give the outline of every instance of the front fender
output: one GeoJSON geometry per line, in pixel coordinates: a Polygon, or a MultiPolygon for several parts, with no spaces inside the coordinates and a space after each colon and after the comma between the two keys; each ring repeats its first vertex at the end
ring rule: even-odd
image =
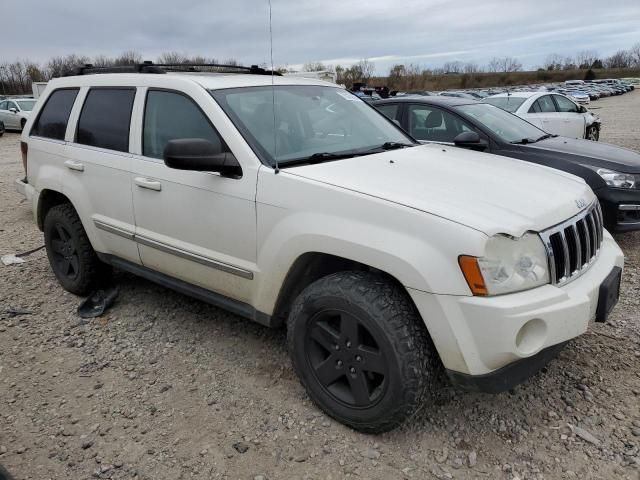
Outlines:
{"type": "MultiPolygon", "coordinates": [[[[299,257],[307,253],[324,253],[361,263],[391,275],[407,288],[433,293],[456,295],[470,295],[470,291],[457,263],[458,255],[482,255],[486,239],[486,234],[462,225],[406,207],[348,191],[333,190],[323,201],[321,191],[327,187],[312,183],[301,186],[305,193],[286,195],[278,194],[280,200],[290,198],[299,200],[289,205],[276,205],[258,202],[258,245],[257,260],[259,271],[256,276],[256,309],[266,313],[272,313],[281,287],[291,267],[299,257]]],[[[265,182],[261,179],[260,186],[265,187],[265,182]]]]}

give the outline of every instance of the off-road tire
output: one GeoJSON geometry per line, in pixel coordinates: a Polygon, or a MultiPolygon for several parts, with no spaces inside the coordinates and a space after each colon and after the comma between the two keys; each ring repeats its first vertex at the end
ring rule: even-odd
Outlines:
{"type": "MultiPolygon", "coordinates": [[[[361,432],[376,433],[392,430],[414,415],[424,399],[432,380],[439,378],[438,365],[434,349],[424,324],[410,298],[403,288],[384,276],[370,272],[348,271],[329,275],[308,286],[294,301],[287,322],[287,338],[289,352],[296,372],[312,400],[331,417],[361,432]],[[361,322],[358,327],[371,328],[371,335],[377,334],[380,346],[379,351],[383,353],[390,374],[384,378],[387,383],[376,403],[368,407],[351,406],[341,401],[328,390],[317,377],[309,357],[307,339],[318,318],[322,318],[323,312],[337,310],[358,318],[361,322]]],[[[357,349],[349,352],[349,356],[362,348],[359,343],[357,349]]],[[[369,384],[371,376],[364,382],[369,384]]]]}
{"type": "Polygon", "coordinates": [[[599,141],[599,129],[595,126],[591,125],[593,126],[588,127],[587,130],[585,137],[588,140],[595,141],[599,141]]]}
{"type": "Polygon", "coordinates": [[[47,213],[44,222],[44,234],[46,251],[51,267],[59,282],[65,290],[78,295],[85,295],[89,293],[97,286],[108,278],[111,272],[110,268],[99,260],[89,240],[76,211],[72,205],[68,203],[52,207],[47,213]],[[69,258],[75,255],[73,276],[63,270],[65,260],[61,260],[59,228],[67,233],[68,241],[64,243],[69,246],[69,258]]]}

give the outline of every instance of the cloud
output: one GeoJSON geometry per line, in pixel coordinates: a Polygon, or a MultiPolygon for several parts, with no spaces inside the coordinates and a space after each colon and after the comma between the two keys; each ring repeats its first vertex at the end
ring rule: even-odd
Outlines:
{"type": "MultiPolygon", "coordinates": [[[[520,56],[525,65],[532,67],[542,62],[549,53],[572,54],[584,49],[597,50],[602,56],[630,46],[640,38],[640,5],[637,0],[619,0],[605,4],[600,0],[527,0],[458,0],[454,3],[446,0],[408,0],[401,2],[382,0],[353,0],[349,2],[330,0],[272,0],[274,61],[279,65],[298,65],[312,61],[348,65],[367,57],[382,73],[395,63],[416,63],[428,67],[455,60],[485,63],[493,56],[520,56]]],[[[176,51],[223,59],[234,58],[245,64],[269,62],[268,0],[213,1],[209,0],[111,0],[107,2],[80,0],[22,0],[4,3],[2,62],[24,57],[43,62],[52,56],[73,53],[95,56],[99,54],[114,55],[126,50],[136,50],[152,61],[163,51],[176,51]]]]}

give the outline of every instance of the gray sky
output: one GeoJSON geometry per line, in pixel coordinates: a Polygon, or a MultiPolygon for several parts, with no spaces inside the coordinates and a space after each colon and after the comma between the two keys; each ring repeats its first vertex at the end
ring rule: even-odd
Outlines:
{"type": "MultiPolygon", "coordinates": [[[[273,0],[274,63],[292,66],[312,61],[346,65],[365,57],[376,63],[377,73],[386,73],[394,63],[413,63],[425,66],[437,66],[447,61],[474,61],[483,65],[493,56],[515,56],[527,67],[539,66],[549,53],[574,54],[582,50],[596,50],[602,57],[640,41],[640,0],[408,0],[401,2],[374,0],[273,0]]],[[[151,0],[2,0],[3,21],[0,61],[12,61],[21,57],[43,62],[52,56],[73,53],[94,56],[98,54],[115,55],[125,50],[138,50],[147,59],[154,60],[162,51],[176,51],[221,59],[234,58],[245,64],[269,62],[268,0],[151,0]]]]}

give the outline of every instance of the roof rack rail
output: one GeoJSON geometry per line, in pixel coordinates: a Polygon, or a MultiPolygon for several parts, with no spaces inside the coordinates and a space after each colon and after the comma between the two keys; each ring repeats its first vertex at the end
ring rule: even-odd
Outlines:
{"type": "Polygon", "coordinates": [[[263,69],[257,65],[246,66],[210,63],[177,63],[155,64],[149,60],[139,64],[103,67],[96,67],[91,64],[87,64],[77,67],[63,76],[70,76],[111,73],[141,73],[164,74],[170,72],[194,72],[217,73],[240,73],[262,75],[272,75],[281,76],[280,72],[263,69]]]}

